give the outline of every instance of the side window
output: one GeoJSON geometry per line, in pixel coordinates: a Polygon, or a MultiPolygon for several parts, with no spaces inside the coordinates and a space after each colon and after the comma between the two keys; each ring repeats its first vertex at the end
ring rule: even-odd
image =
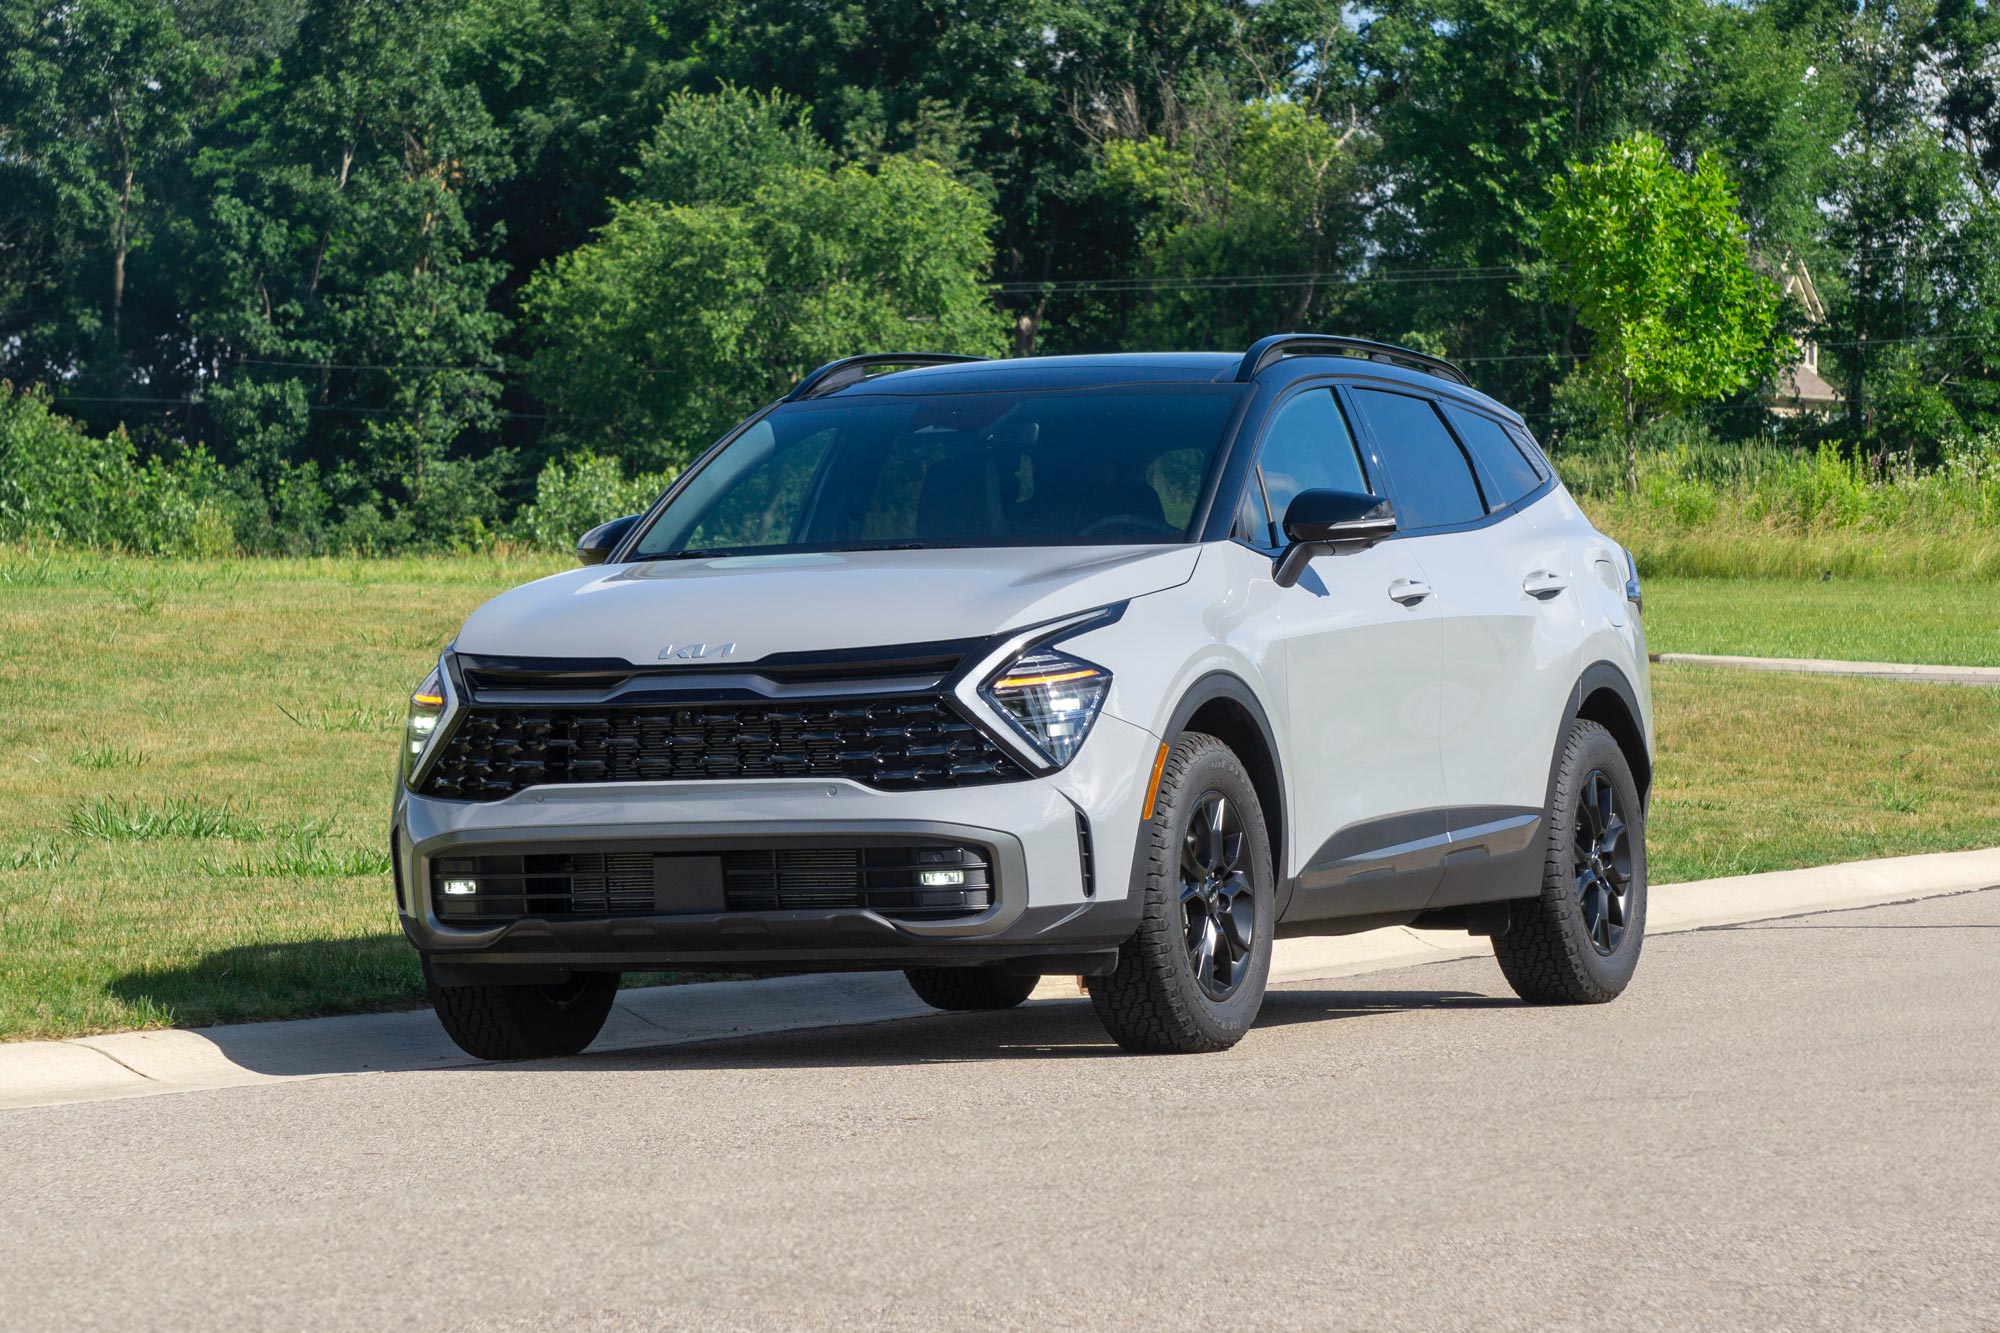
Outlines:
{"type": "Polygon", "coordinates": [[[1546,455],[1525,428],[1509,423],[1508,432],[1523,455],[1527,457],[1539,476],[1546,480],[1554,477],[1554,470],[1546,455]]]}
{"type": "Polygon", "coordinates": [[[1481,518],[1488,511],[1468,460],[1430,401],[1405,394],[1371,389],[1357,389],[1354,395],[1374,434],[1382,458],[1394,480],[1401,527],[1414,530],[1464,523],[1481,518]]]}
{"type": "Polygon", "coordinates": [[[1298,394],[1282,404],[1266,431],[1258,460],[1269,497],[1272,521],[1281,524],[1290,501],[1303,490],[1334,489],[1367,493],[1370,488],[1352,435],[1330,388],[1313,388],[1298,394]]]}
{"type": "Polygon", "coordinates": [[[1262,548],[1269,548],[1278,544],[1257,478],[1254,473],[1246,479],[1244,495],[1232,530],[1232,536],[1262,548]]]}
{"type": "Polygon", "coordinates": [[[1536,489],[1542,483],[1542,476],[1502,424],[1481,414],[1446,405],[1445,411],[1457,434],[1478,461],[1493,489],[1488,498],[1493,509],[1504,508],[1536,489]]]}

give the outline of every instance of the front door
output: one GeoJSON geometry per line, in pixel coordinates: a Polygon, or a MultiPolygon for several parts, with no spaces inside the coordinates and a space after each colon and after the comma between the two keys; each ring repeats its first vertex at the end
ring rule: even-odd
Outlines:
{"type": "MultiPolygon", "coordinates": [[[[1287,774],[1293,794],[1291,874],[1297,886],[1284,920],[1292,922],[1416,910],[1435,890],[1445,832],[1443,787],[1437,736],[1441,633],[1438,605],[1410,543],[1391,540],[1368,549],[1318,557],[1276,604],[1286,663],[1287,774]]],[[[1267,501],[1274,548],[1282,543],[1282,516],[1292,497],[1308,488],[1380,493],[1333,391],[1324,384],[1301,389],[1280,402],[1269,420],[1260,450],[1258,475],[1267,501]]]]}

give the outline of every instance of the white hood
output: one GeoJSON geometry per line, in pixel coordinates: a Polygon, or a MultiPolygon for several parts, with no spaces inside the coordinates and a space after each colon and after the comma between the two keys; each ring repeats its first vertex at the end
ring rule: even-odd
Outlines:
{"type": "Polygon", "coordinates": [[[457,651],[494,656],[622,659],[638,665],[674,656],[722,659],[721,646],[734,644],[726,660],[741,665],[773,654],[979,638],[1176,586],[1190,579],[1200,554],[1196,545],[1153,545],[854,552],[661,561],[580,568],[504,592],[473,613],[456,639],[457,651]]]}

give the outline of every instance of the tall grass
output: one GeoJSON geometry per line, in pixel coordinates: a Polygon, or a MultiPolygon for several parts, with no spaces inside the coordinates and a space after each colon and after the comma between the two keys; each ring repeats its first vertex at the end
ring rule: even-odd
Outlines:
{"type": "Polygon", "coordinates": [[[1936,467],[1920,467],[1908,457],[1891,456],[1881,468],[1830,443],[1808,452],[1766,443],[1729,443],[1697,437],[1642,454],[1640,493],[1634,498],[1624,490],[1623,459],[1598,448],[1558,454],[1557,469],[1596,522],[1634,551],[1644,573],[1693,577],[1910,577],[1980,580],[2000,577],[2000,437],[1988,437],[1954,450],[1936,467]]]}

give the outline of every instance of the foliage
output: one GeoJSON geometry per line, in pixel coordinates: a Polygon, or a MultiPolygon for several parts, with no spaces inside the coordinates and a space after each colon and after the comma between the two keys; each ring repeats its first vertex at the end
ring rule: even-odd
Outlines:
{"type": "Polygon", "coordinates": [[[837,167],[784,102],[727,92],[713,99],[677,98],[639,168],[638,183],[661,193],[623,203],[592,243],[564,257],[529,285],[525,299],[538,342],[531,382],[564,421],[563,439],[650,468],[675,467],[832,353],[905,350],[919,337],[925,350],[997,353],[1003,331],[981,283],[990,257],[989,216],[979,198],[933,163],[905,155],[837,167]]]}
{"type": "Polygon", "coordinates": [[[1159,133],[1140,139],[1112,138],[1104,144],[1098,189],[1143,200],[1153,214],[1143,229],[1141,272],[1147,279],[1188,280],[1190,285],[1154,292],[1133,314],[1126,339],[1136,347],[1170,349],[1186,344],[1188,329],[1203,329],[1208,346],[1244,346],[1272,330],[1333,323],[1343,290],[1335,280],[1360,259],[1363,178],[1355,128],[1334,126],[1307,104],[1268,98],[1243,106],[1215,97],[1192,110],[1171,139],[1159,133]],[[1201,287],[1199,278],[1234,271],[1294,275],[1289,285],[1238,290],[1230,286],[1201,287]]]}
{"type": "MultiPolygon", "coordinates": [[[[1860,5],[1824,0],[1278,0],[897,0],[832,6],[793,0],[0,0],[0,376],[41,389],[94,440],[127,439],[138,471],[208,452],[225,477],[217,507],[240,549],[295,553],[490,542],[527,500],[542,466],[585,448],[633,469],[667,468],[819,360],[887,345],[1048,352],[1242,344],[1287,325],[1387,338],[1463,360],[1483,386],[1540,422],[1623,415],[1616,382],[1571,375],[1606,339],[1586,325],[1541,227],[1566,173],[1648,133],[1682,172],[1732,181],[1743,243],[1763,273],[1810,272],[1826,305],[1823,323],[1788,301],[1780,332],[1819,344],[1822,371],[1846,399],[1835,421],[1789,423],[1786,438],[1809,451],[1832,440],[1879,472],[1902,454],[1931,467],[2000,424],[2000,19],[1979,0],[1860,5]]],[[[1760,385],[1744,384],[1715,407],[1685,408],[1680,390],[1635,407],[1703,423],[1727,444],[1769,434],[1760,385]]]]}
{"type": "Polygon", "coordinates": [[[1776,285],[1751,267],[1733,189],[1712,155],[1702,155],[1691,174],[1679,171],[1658,139],[1643,133],[1618,142],[1591,162],[1574,164],[1554,185],[1542,232],[1550,254],[1565,266],[1559,280],[1593,339],[1592,358],[1582,372],[1611,388],[1620,405],[1627,447],[1628,489],[1637,491],[1636,429],[1643,420],[1744,389],[1770,372],[1786,348],[1772,343],[1779,303],[1776,285]]]}
{"type": "Polygon", "coordinates": [[[650,473],[627,479],[616,460],[588,454],[546,464],[537,478],[535,498],[516,518],[513,534],[527,545],[548,550],[570,550],[588,529],[614,518],[644,512],[672,481],[666,474],[650,473]]]}
{"type": "Polygon", "coordinates": [[[206,451],[195,449],[171,460],[156,456],[139,464],[133,442],[123,432],[101,438],[91,437],[71,421],[52,412],[45,396],[36,392],[19,393],[0,380],[0,540],[40,539],[153,554],[216,554],[234,549],[234,534],[228,515],[231,497],[220,470],[206,451]]]}

